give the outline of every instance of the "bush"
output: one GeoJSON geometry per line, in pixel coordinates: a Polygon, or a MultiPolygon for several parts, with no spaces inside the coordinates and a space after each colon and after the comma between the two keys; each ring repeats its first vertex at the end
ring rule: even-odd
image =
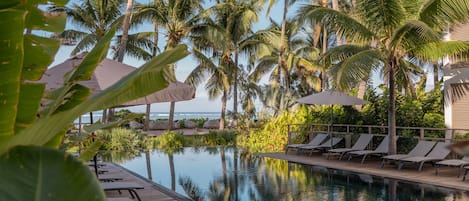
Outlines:
{"type": "Polygon", "coordinates": [[[109,131],[105,130],[101,130],[95,133],[98,140],[100,140],[104,142],[101,148],[104,150],[111,150],[116,151],[131,152],[137,150],[144,150],[145,146],[146,135],[138,131],[124,128],[114,128],[109,131]]]}
{"type": "Polygon", "coordinates": [[[185,143],[185,139],[183,134],[174,132],[172,131],[168,131],[166,132],[165,132],[161,135],[152,139],[153,144],[152,147],[155,148],[155,147],[161,150],[165,153],[169,154],[173,154],[182,151],[184,147],[185,143]]]}
{"type": "MultiPolygon", "coordinates": [[[[275,118],[273,118],[262,126],[260,129],[253,130],[249,132],[249,134],[242,135],[238,137],[237,142],[239,146],[250,149],[251,152],[266,152],[283,151],[287,143],[288,137],[288,124],[312,124],[312,117],[308,108],[302,105],[297,111],[293,112],[285,112],[275,118]]],[[[303,132],[310,129],[308,127],[298,128],[298,138],[305,139],[307,138],[307,133],[303,132]]]]}
{"type": "Polygon", "coordinates": [[[235,131],[224,130],[222,131],[209,131],[209,133],[208,134],[204,136],[204,143],[208,146],[227,145],[233,145],[235,144],[237,132],[235,131]]]}

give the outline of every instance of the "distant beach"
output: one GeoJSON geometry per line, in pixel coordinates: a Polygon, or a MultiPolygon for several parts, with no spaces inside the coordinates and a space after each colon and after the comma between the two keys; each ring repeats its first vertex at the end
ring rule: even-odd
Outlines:
{"type": "MultiPolygon", "coordinates": [[[[205,118],[210,119],[219,119],[220,117],[220,112],[175,112],[174,116],[174,120],[191,119],[205,118]]],[[[151,112],[150,114],[150,118],[151,120],[164,119],[168,119],[170,113],[166,112],[151,112]]],[[[94,112],[93,115],[93,119],[95,122],[100,120],[102,116],[102,112],[94,112]]],[[[89,114],[84,114],[86,115],[82,115],[82,123],[88,123],[90,122],[90,118],[89,114]]],[[[75,123],[77,123],[80,121],[76,118],[75,123]]]]}

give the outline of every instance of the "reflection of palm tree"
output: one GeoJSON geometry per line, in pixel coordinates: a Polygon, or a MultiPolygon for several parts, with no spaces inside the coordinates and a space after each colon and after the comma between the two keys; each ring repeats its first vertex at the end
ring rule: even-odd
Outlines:
{"type": "Polygon", "coordinates": [[[185,192],[192,200],[197,201],[201,201],[205,200],[204,197],[202,190],[192,181],[190,177],[180,177],[179,182],[180,186],[181,185],[185,192]]]}
{"type": "Polygon", "coordinates": [[[175,173],[174,162],[174,158],[172,153],[168,153],[168,158],[170,167],[171,181],[171,190],[175,191],[175,173]]]}
{"type": "Polygon", "coordinates": [[[152,180],[151,168],[150,155],[149,150],[146,150],[145,153],[146,162],[147,170],[148,179],[151,180],[152,180]]]}

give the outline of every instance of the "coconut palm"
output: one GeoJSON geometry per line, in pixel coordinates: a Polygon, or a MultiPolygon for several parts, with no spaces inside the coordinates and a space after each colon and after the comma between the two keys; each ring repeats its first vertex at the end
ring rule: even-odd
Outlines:
{"type": "Polygon", "coordinates": [[[230,80],[229,71],[230,65],[226,63],[225,59],[219,55],[215,54],[212,58],[208,57],[202,52],[196,48],[193,49],[193,54],[198,61],[199,65],[188,75],[185,82],[193,86],[197,86],[201,84],[204,80],[205,76],[208,75],[209,77],[205,85],[205,89],[206,89],[211,100],[215,99],[221,96],[222,105],[220,119],[220,123],[219,128],[220,130],[224,129],[225,125],[225,121],[227,100],[229,94],[230,88],[230,80]]]}
{"type": "MultiPolygon", "coordinates": [[[[166,43],[165,50],[173,48],[182,42],[185,38],[189,37],[191,32],[198,27],[197,22],[204,14],[202,4],[203,1],[199,0],[181,0],[159,1],[155,0],[153,3],[137,6],[137,10],[134,17],[138,21],[145,20],[149,20],[155,24],[155,34],[158,34],[158,26],[163,26],[166,32],[166,43]]],[[[175,102],[171,102],[169,118],[169,128],[172,129],[173,125],[175,102]]],[[[170,79],[175,79],[175,71],[174,73],[175,66],[173,65],[167,73],[170,79]]],[[[155,36],[154,40],[157,44],[157,36],[155,36]]],[[[153,52],[155,53],[157,48],[153,48],[153,52]]]]}
{"type": "Polygon", "coordinates": [[[298,83],[307,84],[312,88],[316,90],[320,89],[318,77],[313,75],[318,74],[324,70],[324,68],[318,64],[320,50],[312,46],[312,40],[304,37],[304,33],[293,19],[286,22],[287,31],[284,37],[285,42],[283,46],[281,42],[280,25],[274,22],[272,22],[270,27],[263,31],[272,34],[267,39],[265,52],[258,53],[257,57],[259,57],[257,65],[253,73],[253,76],[258,79],[265,74],[269,72],[273,72],[270,76],[271,80],[278,78],[280,72],[283,79],[283,86],[286,90],[291,89],[291,85],[298,81],[298,83]],[[281,60],[282,64],[279,66],[277,58],[279,54],[283,55],[281,60]]]}
{"type": "Polygon", "coordinates": [[[440,31],[445,30],[446,26],[463,21],[469,18],[469,9],[465,0],[425,0],[421,1],[405,0],[357,0],[356,18],[347,15],[328,8],[311,5],[304,6],[299,9],[299,15],[304,16],[304,19],[314,22],[322,22],[333,29],[340,35],[356,43],[339,46],[330,50],[324,61],[335,64],[331,72],[335,77],[338,86],[342,88],[348,88],[368,76],[371,71],[379,69],[386,75],[389,89],[388,124],[388,132],[390,136],[390,154],[396,153],[395,101],[396,77],[397,73],[410,66],[416,66],[417,61],[428,61],[450,55],[454,55],[469,50],[469,43],[457,41],[443,42],[440,37],[440,31]],[[373,44],[372,46],[362,44],[373,44]]]}
{"type": "MultiPolygon", "coordinates": [[[[124,17],[119,9],[120,7],[120,1],[85,0],[82,4],[74,4],[69,7],[52,7],[47,10],[50,12],[67,12],[68,20],[75,26],[56,35],[56,37],[61,38],[64,45],[77,45],[70,54],[75,55],[83,51],[90,50],[104,35],[110,29],[113,24],[121,24],[124,17]]],[[[125,54],[141,59],[148,60],[152,57],[148,50],[148,34],[133,34],[128,36],[127,46],[130,50],[125,54]]],[[[120,38],[119,36],[118,42],[120,42],[120,38]]]]}

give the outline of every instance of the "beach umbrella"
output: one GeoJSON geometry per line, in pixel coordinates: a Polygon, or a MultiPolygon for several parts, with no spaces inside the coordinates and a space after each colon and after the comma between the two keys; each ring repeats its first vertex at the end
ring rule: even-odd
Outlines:
{"type": "MultiPolygon", "coordinates": [[[[137,69],[137,68],[109,59],[103,59],[96,68],[90,80],[82,81],[78,83],[91,89],[93,94],[101,92],[115,83],[125,76],[137,69]]],[[[148,126],[150,103],[175,102],[189,100],[195,98],[195,88],[189,85],[177,81],[175,82],[170,82],[168,86],[164,89],[144,97],[114,107],[122,107],[140,105],[147,105],[146,120],[146,129],[148,126]]],[[[81,63],[86,53],[82,53],[82,54],[72,57],[61,63],[48,69],[43,76],[38,82],[46,84],[46,91],[54,90],[63,86],[64,78],[68,72],[72,71],[75,68],[81,63]]]]}
{"type": "Polygon", "coordinates": [[[301,98],[296,101],[299,103],[307,104],[322,105],[330,105],[331,109],[330,123],[328,127],[330,137],[332,137],[333,114],[333,106],[336,105],[360,105],[367,104],[370,102],[348,95],[348,94],[336,91],[323,91],[323,92],[312,94],[301,98]]]}

